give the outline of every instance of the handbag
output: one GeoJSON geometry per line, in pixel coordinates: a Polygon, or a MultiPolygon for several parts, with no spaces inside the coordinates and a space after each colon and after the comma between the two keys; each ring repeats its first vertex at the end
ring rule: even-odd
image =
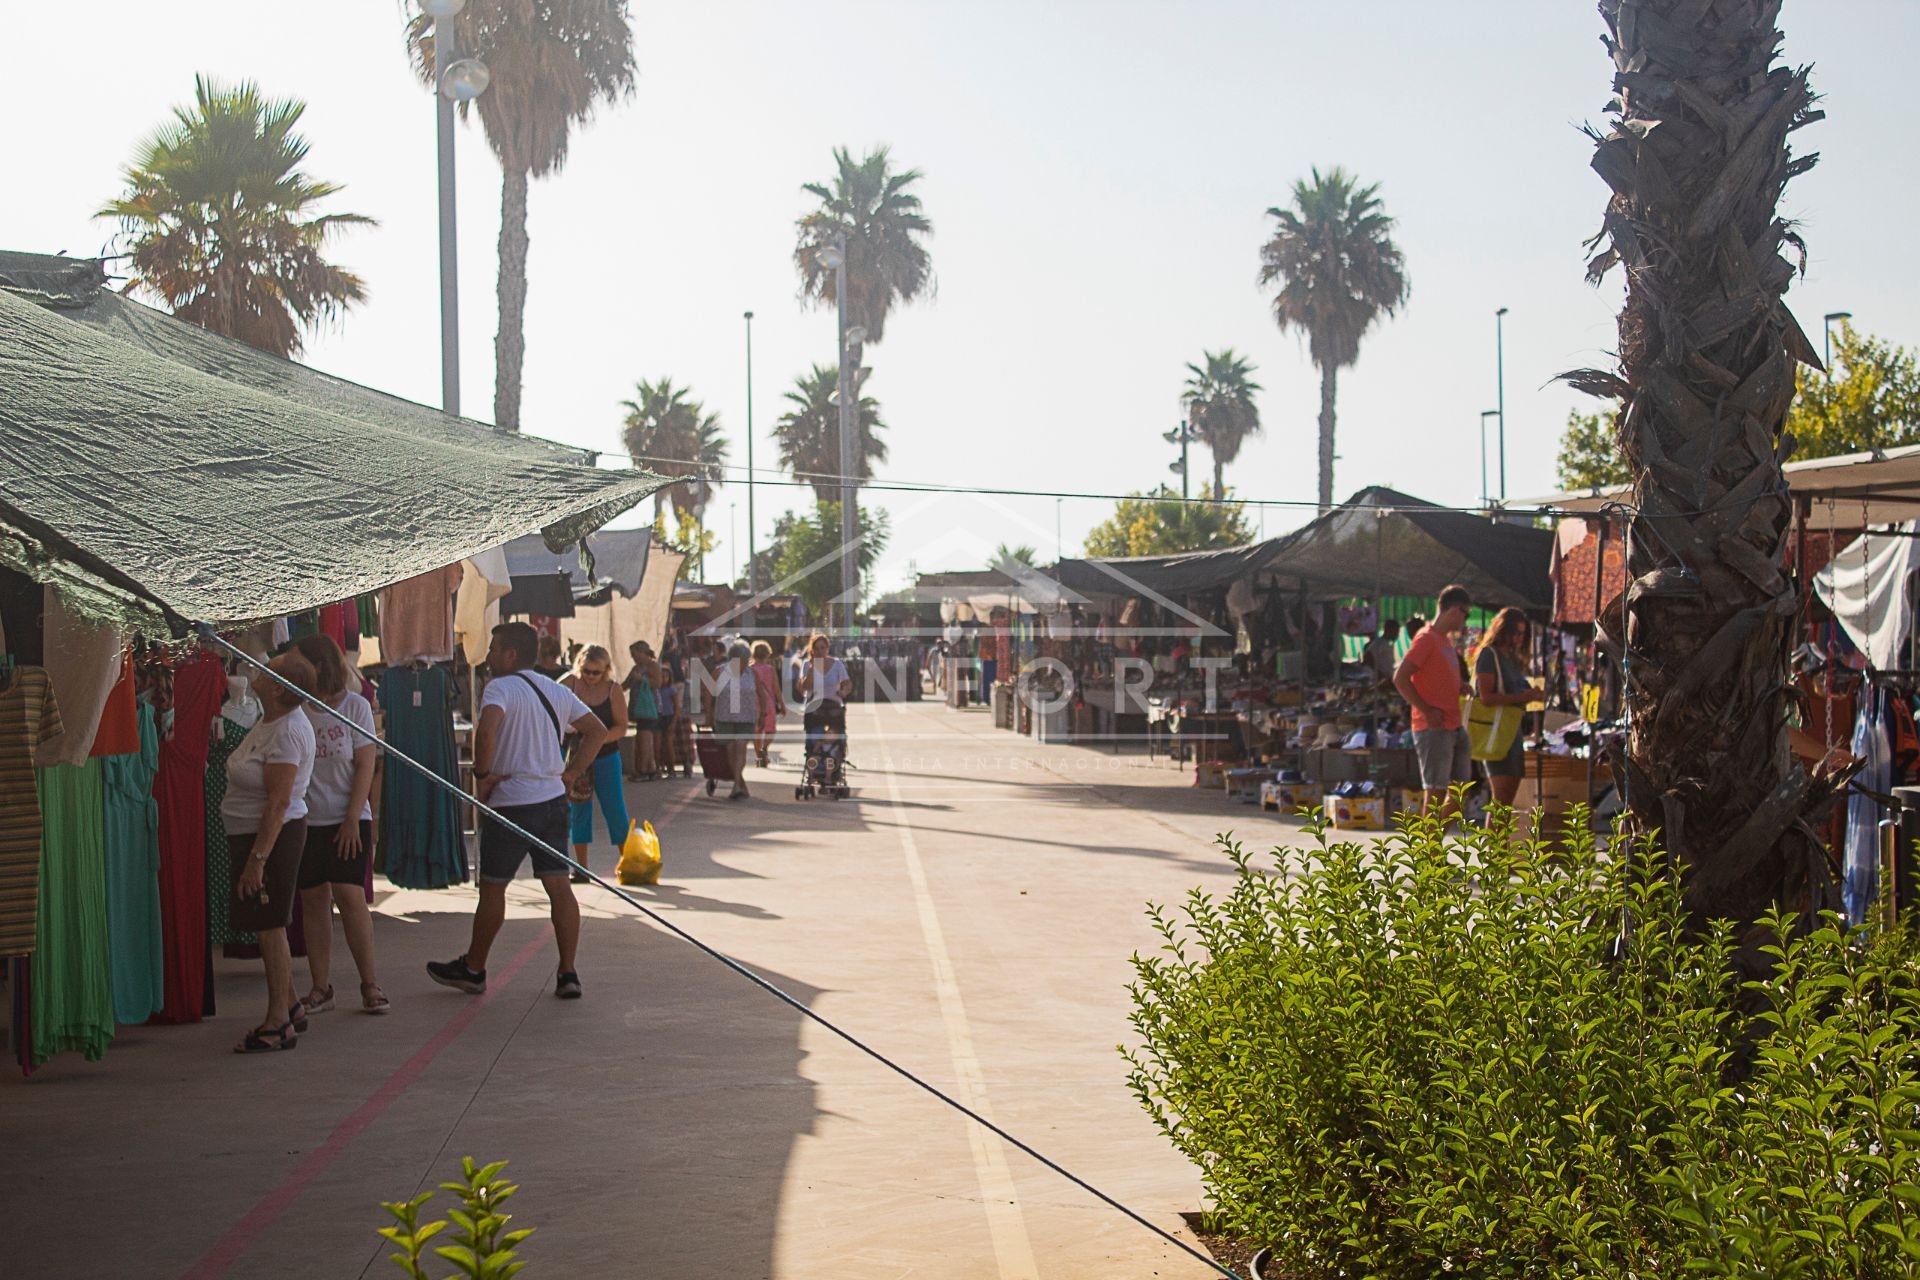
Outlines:
{"type": "MultiPolygon", "coordinates": [[[[1524,718],[1524,707],[1517,705],[1491,705],[1475,697],[1469,697],[1464,722],[1468,732],[1471,759],[1486,762],[1504,759],[1511,750],[1524,718]]],[[[1501,693],[1506,693],[1503,667],[1496,654],[1496,682],[1501,693]]]]}

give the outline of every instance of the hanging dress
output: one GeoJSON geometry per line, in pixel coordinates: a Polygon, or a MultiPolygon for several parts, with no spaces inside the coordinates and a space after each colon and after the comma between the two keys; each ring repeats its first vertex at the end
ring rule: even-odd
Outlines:
{"type": "Polygon", "coordinates": [[[172,680],[173,730],[160,745],[155,793],[159,812],[161,864],[160,877],[165,967],[165,1004],[157,1020],[174,1023],[199,1021],[203,1015],[210,976],[206,910],[206,869],[204,784],[212,722],[226,696],[227,684],[223,665],[209,654],[200,654],[175,669],[172,680]]]}
{"type": "Polygon", "coordinates": [[[151,704],[143,700],[137,705],[137,751],[101,757],[105,803],[105,854],[108,928],[114,1011],[118,1023],[142,1024],[164,1006],[164,968],[159,887],[159,820],[153,785],[158,769],[157,717],[151,704]]]}
{"type": "Polygon", "coordinates": [[[43,823],[34,759],[36,746],[62,734],[63,727],[48,676],[41,667],[16,667],[10,682],[0,693],[0,956],[30,955],[36,947],[43,823]]]}
{"type": "Polygon", "coordinates": [[[84,766],[59,764],[39,771],[39,789],[45,831],[42,845],[41,904],[33,978],[33,1060],[37,1066],[58,1052],[82,1052],[89,1061],[100,1059],[115,1032],[113,989],[107,932],[108,917],[104,849],[104,804],[101,759],[91,757],[84,766]]]}
{"type": "MultiPolygon", "coordinates": [[[[401,888],[443,888],[470,878],[458,804],[452,794],[424,778],[408,766],[394,762],[384,770],[380,842],[388,878],[401,888]]],[[[442,667],[389,667],[379,685],[379,700],[384,712],[388,745],[449,781],[458,781],[450,702],[451,679],[442,667]]]]}
{"type": "Polygon", "coordinates": [[[210,744],[205,780],[206,884],[208,937],[213,946],[252,945],[258,942],[255,934],[233,928],[230,922],[230,904],[232,900],[233,869],[227,834],[219,812],[227,787],[226,759],[246,736],[248,728],[222,715],[219,721],[219,734],[210,744]]]}

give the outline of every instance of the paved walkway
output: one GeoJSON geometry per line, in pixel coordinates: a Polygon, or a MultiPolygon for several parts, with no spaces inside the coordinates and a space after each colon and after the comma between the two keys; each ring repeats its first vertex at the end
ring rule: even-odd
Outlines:
{"type": "MultiPolygon", "coordinates": [[[[384,891],[376,925],[382,979],[396,1006],[389,1018],[321,1014],[296,1052],[241,1060],[226,1053],[257,1006],[257,968],[218,961],[220,1017],[197,1027],[125,1028],[102,1063],[59,1057],[28,1082],[0,1071],[0,1139],[11,1173],[0,1207],[9,1258],[26,1274],[342,1278],[390,1274],[378,1201],[406,1198],[452,1175],[462,1155],[510,1159],[533,1276],[760,1277],[1198,1277],[1212,1274],[593,887],[584,891],[583,1002],[553,1000],[551,943],[537,883],[518,883],[486,995],[476,1000],[429,985],[420,966],[462,950],[472,894],[384,891]]],[[[1128,1038],[1128,953],[1154,944],[1140,907],[1231,879],[1211,839],[1229,824],[1264,841],[1296,837],[1297,825],[1189,788],[1190,771],[1088,748],[1045,746],[990,727],[986,713],[915,704],[851,710],[857,794],[847,802],[794,801],[792,763],[750,773],[751,803],[710,801],[696,780],[630,786],[634,812],[652,817],[666,842],[666,882],[642,894],[662,912],[1171,1230],[1198,1201],[1198,1181],[1136,1106],[1115,1046],[1128,1038]]]]}

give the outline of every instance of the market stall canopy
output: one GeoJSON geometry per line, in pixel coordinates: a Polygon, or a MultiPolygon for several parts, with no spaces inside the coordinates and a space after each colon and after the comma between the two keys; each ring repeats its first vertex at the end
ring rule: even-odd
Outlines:
{"type": "Polygon", "coordinates": [[[1321,596],[1431,595],[1452,582],[1470,590],[1476,605],[1486,607],[1517,606],[1545,612],[1553,603],[1551,566],[1555,537],[1553,531],[1522,523],[1497,522],[1481,514],[1450,510],[1387,488],[1371,486],[1354,495],[1348,502],[1270,544],[1260,565],[1271,578],[1321,596]]]}
{"type": "Polygon", "coordinates": [[[575,599],[586,599],[610,591],[630,599],[639,592],[647,570],[652,529],[646,528],[614,530],[602,529],[592,534],[584,541],[593,566],[591,579],[576,548],[554,551],[540,534],[525,535],[508,543],[504,549],[510,574],[515,578],[557,573],[566,574],[575,599]]]}
{"type": "Polygon", "coordinates": [[[647,472],[597,470],[584,452],[454,417],[323,375],[112,295],[98,263],[0,254],[0,562],[56,586],[75,611],[148,631],[203,621],[224,627],[313,608],[442,567],[537,529],[556,548],[575,542],[668,482],[647,472]]]}
{"type": "MultiPolygon", "coordinates": [[[[1795,503],[1807,505],[1810,528],[1856,529],[1902,523],[1920,517],[1920,445],[1909,445],[1879,451],[1789,462],[1782,471],[1795,503]]],[[[1558,512],[1594,512],[1611,503],[1633,501],[1630,488],[1559,494],[1511,503],[1509,509],[1519,511],[1542,509],[1558,512]]]]}
{"type": "Polygon", "coordinates": [[[1158,597],[1177,600],[1192,594],[1225,588],[1237,580],[1250,580],[1264,567],[1280,540],[1276,539],[1244,546],[1163,556],[1062,559],[1054,573],[1063,589],[1090,595],[1158,597]]]}

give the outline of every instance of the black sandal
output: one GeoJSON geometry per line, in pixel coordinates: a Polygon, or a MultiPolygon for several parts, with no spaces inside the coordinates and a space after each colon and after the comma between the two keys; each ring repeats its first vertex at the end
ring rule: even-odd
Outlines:
{"type": "Polygon", "coordinates": [[[297,1047],[298,1039],[290,1020],[276,1028],[257,1028],[250,1030],[241,1042],[232,1050],[237,1054],[255,1054],[289,1050],[297,1047]]]}

